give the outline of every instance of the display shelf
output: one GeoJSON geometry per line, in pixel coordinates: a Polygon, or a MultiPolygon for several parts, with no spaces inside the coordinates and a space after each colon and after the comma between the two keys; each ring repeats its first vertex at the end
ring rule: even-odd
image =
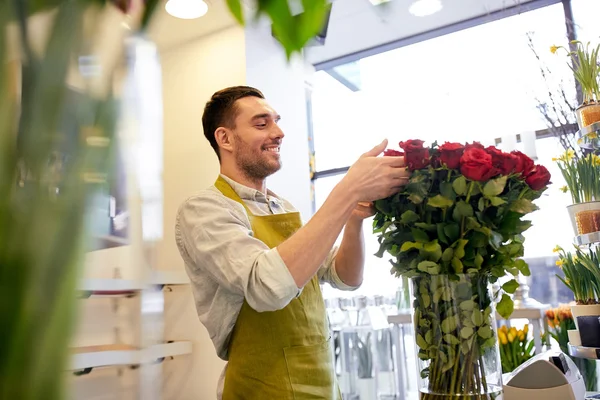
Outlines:
{"type": "Polygon", "coordinates": [[[587,347],[581,346],[573,346],[569,342],[568,347],[569,354],[574,357],[581,358],[592,359],[596,360],[600,359],[600,348],[587,347]]]}
{"type": "Polygon", "coordinates": [[[578,143],[581,148],[591,150],[596,150],[600,149],[600,122],[597,122],[579,130],[577,133],[578,143]],[[597,133],[598,137],[591,139],[587,136],[592,133],[597,133]]]}
{"type": "Polygon", "coordinates": [[[600,243],[600,232],[592,232],[592,233],[576,236],[574,240],[574,243],[579,246],[592,244],[596,243],[600,243]]]}
{"type": "Polygon", "coordinates": [[[117,366],[136,366],[141,364],[159,361],[167,357],[171,357],[188,354],[192,353],[192,343],[189,341],[181,341],[154,345],[144,349],[138,349],[133,346],[121,344],[113,344],[72,348],[71,370],[89,370],[93,368],[117,366]]]}
{"type": "MultiPolygon", "coordinates": [[[[129,296],[148,287],[142,282],[144,281],[123,279],[84,279],[79,287],[79,291],[84,293],[83,297],[96,296],[129,296]]],[[[187,275],[184,271],[154,271],[151,275],[148,281],[148,286],[161,286],[182,285],[189,284],[189,279],[187,275]]]]}

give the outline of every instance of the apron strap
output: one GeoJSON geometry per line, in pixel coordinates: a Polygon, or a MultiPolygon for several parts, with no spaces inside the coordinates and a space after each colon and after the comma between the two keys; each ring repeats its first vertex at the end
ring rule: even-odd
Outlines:
{"type": "Polygon", "coordinates": [[[231,199],[236,201],[241,204],[244,208],[249,217],[253,215],[242,199],[239,196],[232,187],[223,177],[219,175],[214,185],[222,194],[231,199]]]}

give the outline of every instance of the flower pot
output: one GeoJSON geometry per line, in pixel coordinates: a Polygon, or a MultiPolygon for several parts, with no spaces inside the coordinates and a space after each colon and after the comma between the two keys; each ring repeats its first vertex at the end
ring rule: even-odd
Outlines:
{"type": "Polygon", "coordinates": [[[418,385],[422,400],[442,399],[447,400],[480,400],[497,398],[502,389],[502,374],[495,316],[495,306],[492,300],[489,282],[486,276],[476,274],[455,276],[443,275],[425,275],[411,278],[411,293],[413,300],[413,322],[415,331],[416,353],[419,381],[418,385]]]}
{"type": "Polygon", "coordinates": [[[599,316],[581,316],[576,318],[580,337],[582,346],[589,347],[600,348],[600,323],[599,316]]]}
{"type": "Polygon", "coordinates": [[[588,234],[594,232],[600,231],[600,201],[592,201],[594,202],[589,202],[574,204],[567,207],[571,221],[573,229],[576,235],[588,234]]]}
{"type": "Polygon", "coordinates": [[[600,103],[592,102],[581,106],[576,109],[576,117],[579,129],[581,129],[592,124],[600,121],[600,103]]]}
{"type": "Polygon", "coordinates": [[[576,327],[579,329],[577,319],[578,317],[587,316],[596,316],[594,317],[600,316],[600,304],[593,304],[591,305],[575,305],[571,306],[571,310],[576,327]]]}
{"type": "Polygon", "coordinates": [[[567,330],[569,343],[573,346],[581,346],[581,340],[578,329],[574,329],[572,330],[567,330]]]}

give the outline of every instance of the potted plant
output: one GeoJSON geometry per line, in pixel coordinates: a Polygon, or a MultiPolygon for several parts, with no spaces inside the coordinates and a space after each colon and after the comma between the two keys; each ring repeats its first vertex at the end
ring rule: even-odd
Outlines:
{"type": "Polygon", "coordinates": [[[569,192],[571,196],[573,204],[567,207],[574,231],[576,235],[582,235],[600,231],[600,156],[590,153],[584,156],[577,157],[573,150],[568,150],[559,157],[554,159],[557,163],[565,180],[567,185],[562,188],[563,192],[569,192]]]}
{"type": "Polygon", "coordinates": [[[576,110],[577,121],[580,129],[600,121],[600,105],[598,102],[600,99],[600,92],[598,80],[600,72],[599,62],[598,57],[600,49],[600,44],[590,50],[590,45],[589,41],[586,45],[579,41],[572,41],[571,44],[575,45],[576,51],[571,51],[561,46],[551,46],[551,52],[555,53],[560,49],[566,50],[572,62],[568,64],[581,87],[583,96],[583,102],[576,110]]]}
{"type": "Polygon", "coordinates": [[[591,336],[594,341],[596,337],[600,337],[600,326],[598,320],[600,313],[600,248],[595,248],[591,246],[585,251],[576,247],[574,253],[566,252],[558,245],[554,250],[560,255],[557,264],[564,274],[564,277],[556,275],[573,293],[576,304],[571,307],[572,314],[575,319],[575,324],[579,332],[581,343],[585,346],[600,347],[600,344],[593,346],[586,338],[591,336]],[[593,317],[588,322],[586,317],[593,317]],[[584,326],[581,321],[587,321],[584,326]]]}
{"type": "Polygon", "coordinates": [[[534,356],[534,341],[530,339],[528,334],[529,330],[529,325],[526,324],[523,329],[518,330],[514,327],[509,328],[505,325],[501,326],[498,331],[498,337],[500,345],[500,351],[502,367],[502,373],[508,373],[513,371],[522,364],[534,356]]]}
{"type": "MultiPolygon", "coordinates": [[[[486,148],[478,143],[447,143],[425,147],[420,139],[400,143],[411,175],[407,184],[397,194],[374,203],[377,210],[373,223],[380,245],[378,256],[391,255],[392,275],[410,277],[413,302],[413,316],[419,373],[419,388],[422,400],[445,399],[493,399],[502,391],[500,355],[495,320],[495,309],[506,318],[512,313],[514,305],[510,296],[519,285],[515,278],[503,283],[498,291],[493,292],[490,286],[501,278],[530,274],[527,264],[521,258],[524,251],[522,233],[532,225],[521,218],[537,209],[533,201],[541,196],[550,181],[550,175],[545,167],[534,164],[530,158],[519,152],[505,153],[492,146],[486,148]]],[[[400,155],[400,151],[388,150],[385,155],[400,155]]]]}

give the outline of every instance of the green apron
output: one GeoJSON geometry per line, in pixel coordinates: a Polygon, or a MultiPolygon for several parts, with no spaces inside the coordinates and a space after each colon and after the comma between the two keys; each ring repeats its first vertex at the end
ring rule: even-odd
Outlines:
{"type": "MultiPolygon", "coordinates": [[[[342,400],[335,378],[326,313],[318,279],[315,275],[304,287],[300,296],[294,299],[282,310],[271,312],[257,312],[244,301],[232,333],[229,346],[229,360],[224,381],[223,400],[342,400]]],[[[298,212],[263,216],[254,216],[228,183],[220,177],[214,185],[226,196],[238,202],[244,206],[250,220],[254,236],[271,248],[276,247],[300,228],[302,223],[298,212]]]]}

